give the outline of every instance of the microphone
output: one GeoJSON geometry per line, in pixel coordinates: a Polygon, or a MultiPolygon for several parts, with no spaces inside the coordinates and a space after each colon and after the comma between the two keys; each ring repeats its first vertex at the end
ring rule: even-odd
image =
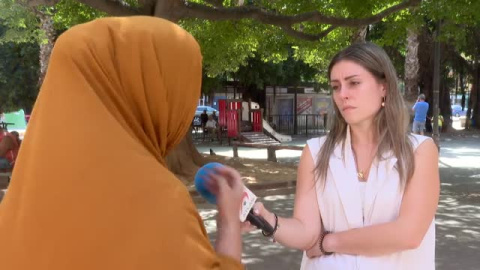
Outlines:
{"type": "MultiPolygon", "coordinates": [[[[253,212],[253,206],[257,198],[248,188],[244,186],[244,191],[241,208],[239,215],[240,221],[243,222],[247,220],[259,229],[263,231],[267,235],[274,233],[274,229],[263,217],[255,215],[253,212]]],[[[211,204],[216,204],[216,196],[207,189],[206,184],[207,178],[209,173],[215,173],[215,169],[225,166],[216,162],[212,162],[206,164],[197,171],[194,182],[198,193],[211,204]]]]}

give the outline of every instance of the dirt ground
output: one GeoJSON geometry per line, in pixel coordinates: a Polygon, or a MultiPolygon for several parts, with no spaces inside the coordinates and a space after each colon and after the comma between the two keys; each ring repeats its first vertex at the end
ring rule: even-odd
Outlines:
{"type": "Polygon", "coordinates": [[[275,182],[282,182],[296,180],[297,165],[293,163],[286,163],[284,162],[280,163],[263,160],[243,158],[236,158],[217,155],[213,156],[209,155],[204,155],[209,162],[218,162],[236,169],[242,176],[246,184],[253,184],[275,182]]]}
{"type": "MultiPolygon", "coordinates": [[[[246,184],[257,184],[261,183],[263,184],[277,182],[284,182],[296,180],[297,165],[293,163],[284,163],[286,162],[279,163],[271,162],[263,160],[243,158],[235,158],[217,155],[216,156],[204,155],[208,162],[218,162],[236,169],[242,175],[243,179],[246,184]]],[[[4,191],[7,187],[7,179],[0,178],[0,202],[4,194],[4,191]]],[[[189,189],[194,189],[194,182],[186,183],[189,189]]]]}
{"type": "MultiPolygon", "coordinates": [[[[218,162],[237,169],[243,177],[246,184],[251,184],[281,182],[296,180],[298,160],[296,163],[292,162],[270,162],[262,159],[236,158],[218,155],[213,155],[204,154],[204,157],[210,162],[218,162]]],[[[455,141],[462,140],[466,138],[479,138],[480,134],[480,130],[476,129],[468,130],[455,130],[451,129],[449,132],[445,132],[440,135],[440,143],[451,140],[455,141]]],[[[193,187],[193,183],[188,183],[186,186],[193,187]]],[[[428,136],[432,134],[424,134],[428,136]]]]}

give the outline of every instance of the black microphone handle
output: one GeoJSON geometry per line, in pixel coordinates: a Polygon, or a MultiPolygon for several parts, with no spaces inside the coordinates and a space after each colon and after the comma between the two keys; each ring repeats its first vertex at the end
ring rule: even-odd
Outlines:
{"type": "Polygon", "coordinates": [[[273,233],[274,229],[263,217],[255,215],[253,212],[253,207],[248,214],[246,220],[248,220],[251,224],[255,226],[259,229],[263,231],[265,234],[269,235],[273,233]]]}

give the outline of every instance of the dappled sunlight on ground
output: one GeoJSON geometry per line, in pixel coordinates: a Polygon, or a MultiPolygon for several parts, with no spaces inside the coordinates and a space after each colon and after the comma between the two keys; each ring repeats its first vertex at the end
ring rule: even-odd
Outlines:
{"type": "MultiPolygon", "coordinates": [[[[250,270],[259,269],[299,269],[302,254],[300,251],[286,248],[277,243],[273,243],[270,239],[264,237],[259,230],[244,234],[243,239],[244,248],[243,246],[242,262],[246,265],[246,269],[250,270]],[[286,265],[299,264],[295,267],[291,268],[286,265]],[[275,260],[275,266],[270,263],[273,257],[275,260]],[[283,265],[286,267],[273,267],[283,265]]],[[[293,200],[294,196],[291,194],[289,195],[277,195],[265,197],[261,200],[267,208],[283,216],[288,216],[292,215],[293,209],[293,200]]],[[[216,222],[212,210],[216,211],[214,206],[207,204],[200,204],[199,211],[203,219],[212,244],[215,244],[216,234],[216,222]]]]}
{"type": "Polygon", "coordinates": [[[437,228],[436,237],[437,253],[436,260],[438,269],[456,269],[460,260],[462,265],[461,269],[478,269],[478,254],[480,254],[480,208],[479,204],[480,198],[476,200],[460,199],[453,198],[447,195],[442,195],[436,219],[437,228]]]}
{"type": "Polygon", "coordinates": [[[296,180],[296,173],[297,169],[295,164],[290,164],[271,162],[260,159],[255,159],[235,158],[218,155],[214,156],[206,155],[209,162],[218,162],[233,167],[239,171],[242,176],[244,181],[249,184],[253,184],[275,182],[293,181],[296,180]]]}
{"type": "MultiPolygon", "coordinates": [[[[240,148],[239,147],[238,152],[239,157],[247,157],[251,159],[267,160],[267,149],[248,149],[240,148]]],[[[301,151],[297,150],[277,150],[276,153],[276,157],[279,158],[299,158],[301,155],[301,151]]],[[[233,150],[230,150],[227,149],[223,150],[217,150],[214,152],[218,155],[227,156],[233,156],[233,150]]]]}
{"type": "MultiPolygon", "coordinates": [[[[440,201],[436,217],[436,260],[437,270],[463,269],[461,270],[478,269],[478,262],[477,258],[480,253],[480,181],[477,180],[480,170],[470,170],[451,168],[441,169],[442,181],[442,188],[440,201]],[[460,179],[472,179],[465,181],[457,181],[460,179]]],[[[244,235],[243,262],[249,270],[254,269],[299,269],[302,255],[301,251],[286,248],[263,237],[258,230],[244,235]]],[[[292,215],[294,203],[294,194],[287,195],[274,195],[265,197],[261,199],[267,208],[281,216],[287,217],[292,215]]],[[[200,203],[199,208],[210,238],[214,244],[216,227],[215,225],[214,206],[200,203]]]]}
{"type": "Polygon", "coordinates": [[[447,168],[452,167],[456,168],[475,169],[480,169],[480,134],[476,131],[470,131],[457,134],[455,133],[445,135],[441,135],[440,147],[440,167],[447,168]]]}
{"type": "Polygon", "coordinates": [[[440,162],[440,167],[453,167],[474,168],[480,168],[480,165],[478,160],[474,159],[475,156],[470,156],[466,155],[458,158],[449,158],[445,157],[440,159],[441,163],[440,162]]]}
{"type": "Polygon", "coordinates": [[[442,185],[440,201],[436,217],[436,259],[437,269],[478,269],[478,254],[480,254],[480,181],[477,180],[480,175],[480,169],[470,168],[471,169],[451,168],[440,168],[442,185]],[[458,268],[460,264],[462,268],[458,268]]]}

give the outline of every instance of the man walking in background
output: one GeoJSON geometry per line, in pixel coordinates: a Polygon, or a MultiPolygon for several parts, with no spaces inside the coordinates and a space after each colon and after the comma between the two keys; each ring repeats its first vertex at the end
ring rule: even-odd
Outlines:
{"type": "Polygon", "coordinates": [[[412,108],[415,114],[412,129],[413,133],[417,134],[424,135],[425,126],[427,114],[429,108],[429,104],[425,101],[425,95],[421,93],[418,97],[417,101],[413,107],[412,108]]]}

